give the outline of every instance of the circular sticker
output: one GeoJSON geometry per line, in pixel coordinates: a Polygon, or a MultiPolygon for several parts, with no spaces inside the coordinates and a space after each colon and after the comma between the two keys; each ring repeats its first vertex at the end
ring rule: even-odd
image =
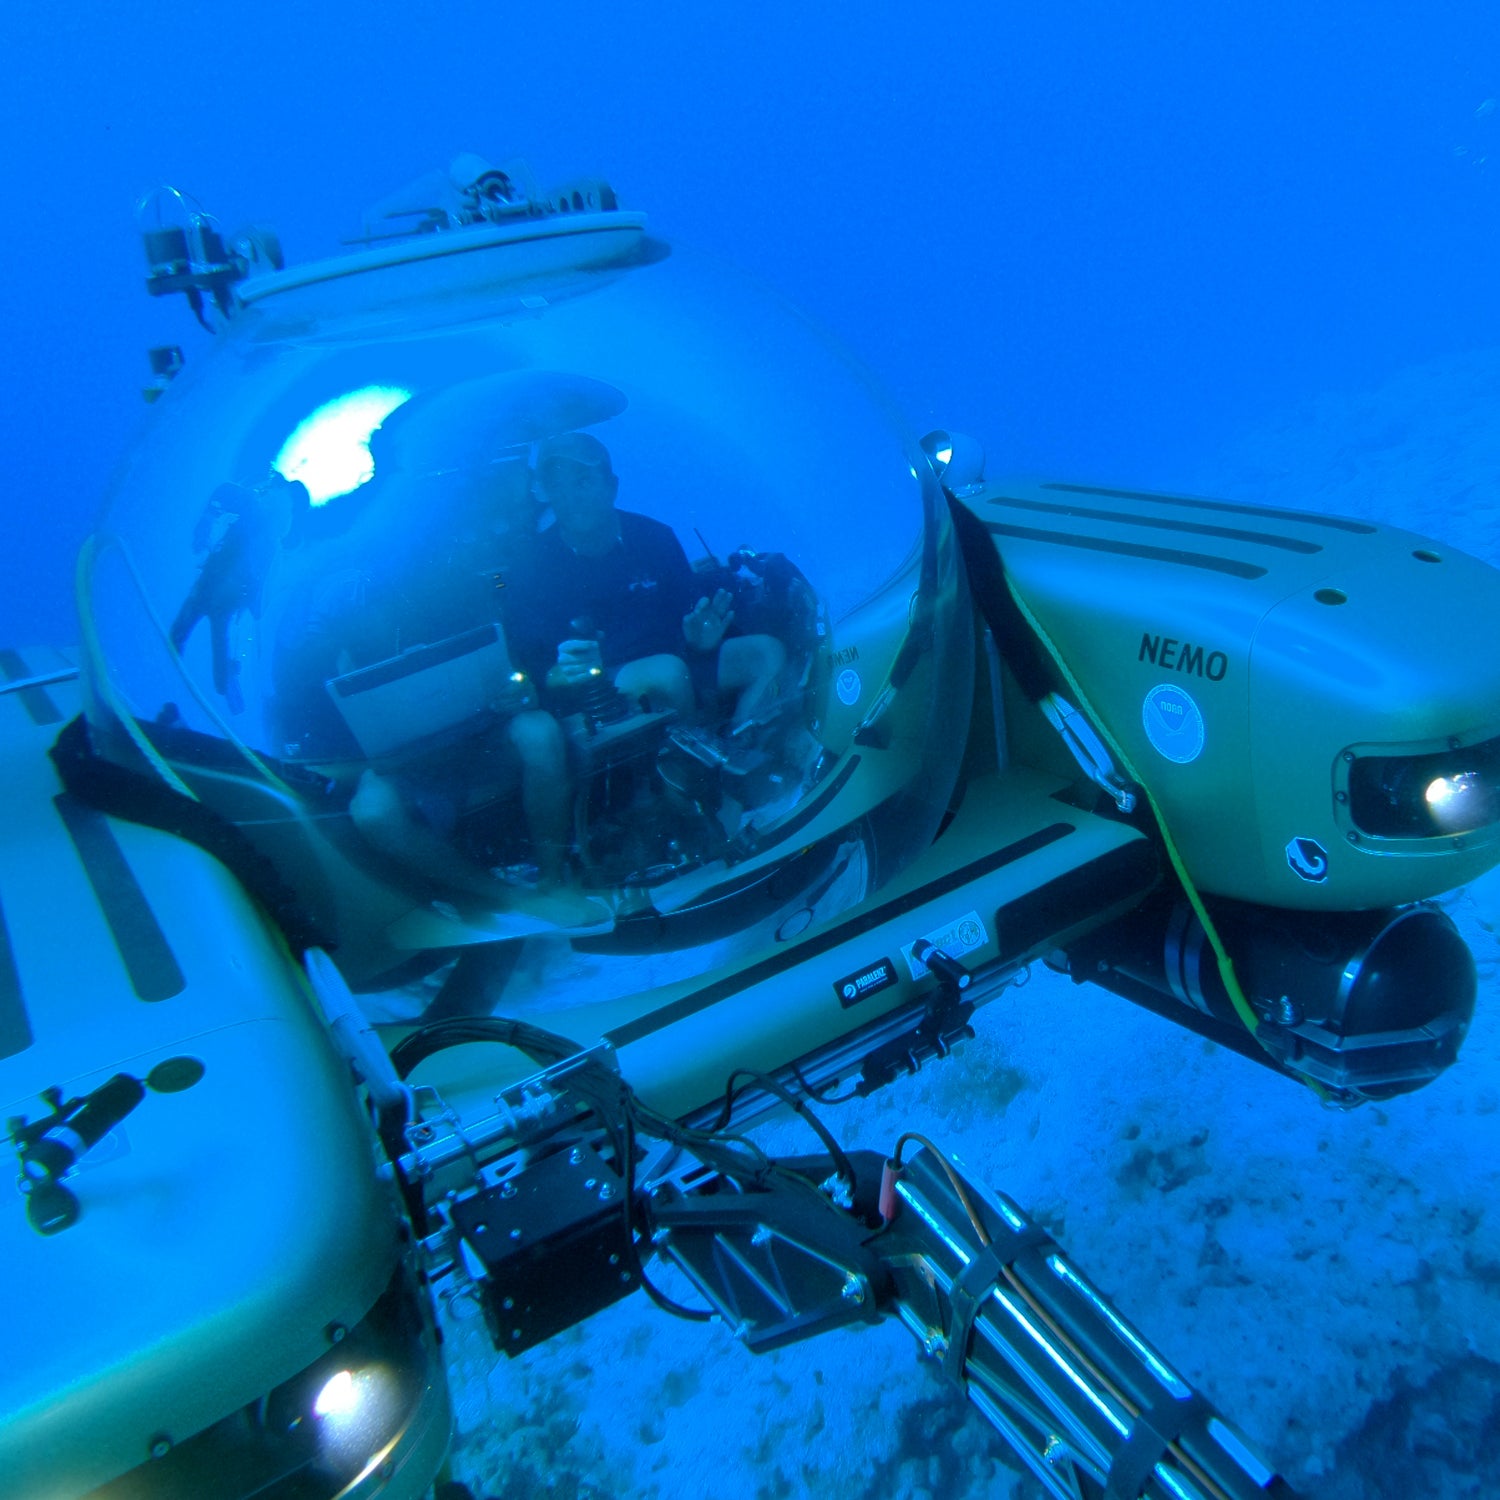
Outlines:
{"type": "Polygon", "coordinates": [[[1203,751],[1205,732],[1203,717],[1195,701],[1187,691],[1175,684],[1162,684],[1148,691],[1143,704],[1142,717],[1146,734],[1154,748],[1165,758],[1175,763],[1186,764],[1196,759],[1203,751]]]}
{"type": "Polygon", "coordinates": [[[845,706],[853,706],[861,696],[862,685],[859,673],[850,667],[841,672],[836,681],[836,692],[839,699],[845,706]]]}

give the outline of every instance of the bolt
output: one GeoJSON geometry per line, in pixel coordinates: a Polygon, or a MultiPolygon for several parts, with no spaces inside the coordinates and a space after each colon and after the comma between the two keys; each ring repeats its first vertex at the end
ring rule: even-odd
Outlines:
{"type": "Polygon", "coordinates": [[[165,1458],[173,1447],[172,1439],[164,1433],[154,1436],[149,1442],[149,1452],[152,1459],[159,1460],[165,1458]]]}
{"type": "Polygon", "coordinates": [[[607,1183],[600,1188],[598,1196],[601,1201],[609,1201],[614,1195],[614,1189],[607,1183]]]}
{"type": "Polygon", "coordinates": [[[1354,752],[1346,750],[1342,755],[1343,761],[1347,764],[1352,764],[1356,758],[1354,752]]]}
{"type": "Polygon", "coordinates": [[[340,1323],[332,1322],[325,1329],[325,1336],[330,1344],[337,1344],[342,1342],[347,1335],[347,1329],[340,1323]]]}
{"type": "Polygon", "coordinates": [[[671,1231],[669,1227],[663,1226],[655,1229],[651,1235],[651,1242],[653,1246],[663,1246],[669,1243],[671,1239],[671,1231]]]}
{"type": "Polygon", "coordinates": [[[584,1185],[587,1190],[593,1190],[597,1185],[597,1179],[591,1177],[591,1178],[586,1179],[584,1185]]]}
{"type": "Polygon", "coordinates": [[[1349,800],[1348,792],[1340,791],[1335,794],[1335,801],[1340,804],[1347,804],[1349,800]]]}
{"type": "Polygon", "coordinates": [[[1283,995],[1270,1002],[1268,1019],[1281,1026],[1294,1026],[1301,1021],[1300,1010],[1288,995],[1283,995]]]}
{"type": "Polygon", "coordinates": [[[856,1305],[861,1305],[865,1300],[865,1289],[861,1278],[851,1273],[846,1276],[841,1292],[841,1297],[846,1301],[856,1305]]]}
{"type": "Polygon", "coordinates": [[[426,1124],[419,1124],[412,1127],[411,1134],[412,1139],[419,1141],[430,1141],[433,1137],[434,1132],[431,1126],[426,1124]]]}
{"type": "Polygon", "coordinates": [[[1360,841],[1360,836],[1358,832],[1353,830],[1349,830],[1346,836],[1347,840],[1352,844],[1358,844],[1360,841]]]}
{"type": "Polygon", "coordinates": [[[612,1266],[618,1266],[620,1257],[615,1253],[611,1253],[608,1258],[608,1263],[612,1266]]]}
{"type": "Polygon", "coordinates": [[[501,1186],[501,1196],[505,1198],[515,1197],[517,1190],[515,1183],[510,1180],[506,1180],[501,1186]]]}
{"type": "Polygon", "coordinates": [[[622,1284],[629,1284],[633,1278],[629,1271],[621,1271],[619,1274],[619,1279],[622,1284]]]}
{"type": "Polygon", "coordinates": [[[503,1310],[512,1310],[514,1307],[514,1298],[507,1296],[502,1301],[502,1306],[503,1310]]]}
{"type": "Polygon", "coordinates": [[[521,1337],[521,1330],[517,1328],[510,1331],[510,1340],[517,1343],[521,1337]]]}
{"type": "Polygon", "coordinates": [[[755,1246],[762,1246],[768,1244],[772,1238],[772,1232],[768,1226],[762,1224],[757,1226],[752,1235],[751,1243],[755,1246]]]}
{"type": "Polygon", "coordinates": [[[522,1230],[517,1227],[509,1230],[509,1238],[513,1241],[519,1241],[522,1237],[522,1230]]]}
{"type": "Polygon", "coordinates": [[[576,1165],[581,1164],[583,1160],[583,1153],[582,1149],[578,1147],[574,1147],[569,1154],[569,1160],[571,1164],[576,1165]]]}

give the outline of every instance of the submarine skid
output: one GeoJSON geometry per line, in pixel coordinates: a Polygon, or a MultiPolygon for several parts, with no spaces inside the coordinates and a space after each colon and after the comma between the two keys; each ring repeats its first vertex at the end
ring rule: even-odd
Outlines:
{"type": "Polygon", "coordinates": [[[1327,1102],[1348,1106],[1385,1099],[1423,1087],[1454,1063],[1472,1020],[1478,990],[1475,960],[1448,915],[1433,905],[1418,904],[1394,910],[1351,913],[1294,912],[1228,902],[1212,902],[1210,919],[1234,956],[1233,972],[1252,1011],[1253,1031],[1235,1010],[1203,922],[1179,893],[1168,892],[1151,899],[1127,919],[1110,923],[1050,956],[1048,962],[1080,983],[1094,983],[1258,1062],[1312,1085],[1327,1102]]]}

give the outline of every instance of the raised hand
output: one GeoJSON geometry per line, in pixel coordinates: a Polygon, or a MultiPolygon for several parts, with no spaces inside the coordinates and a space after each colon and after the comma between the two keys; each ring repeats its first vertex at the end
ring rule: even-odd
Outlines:
{"type": "Polygon", "coordinates": [[[697,650],[708,651],[715,649],[721,642],[733,618],[732,597],[727,590],[718,589],[712,599],[703,596],[683,619],[683,634],[689,645],[697,650]]]}

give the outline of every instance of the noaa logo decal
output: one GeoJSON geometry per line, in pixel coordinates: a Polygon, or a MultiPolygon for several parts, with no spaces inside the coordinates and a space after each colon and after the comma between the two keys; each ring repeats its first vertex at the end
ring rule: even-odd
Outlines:
{"type": "Polygon", "coordinates": [[[848,1008],[859,1001],[896,983],[897,974],[894,962],[883,957],[878,962],[835,982],[834,988],[842,1006],[848,1008]]]}
{"type": "Polygon", "coordinates": [[[1288,864],[1294,873],[1304,880],[1313,883],[1322,883],[1328,879],[1329,863],[1327,851],[1315,840],[1308,838],[1294,838],[1286,845],[1285,852],[1288,864]]]}
{"type": "Polygon", "coordinates": [[[838,698],[845,706],[853,706],[859,699],[862,689],[862,683],[858,672],[852,668],[846,668],[837,677],[835,687],[838,698]]]}
{"type": "Polygon", "coordinates": [[[1161,684],[1148,691],[1143,704],[1142,715],[1143,727],[1152,746],[1165,758],[1177,764],[1186,764],[1198,758],[1204,748],[1205,732],[1203,717],[1193,697],[1183,688],[1174,684],[1161,684]]]}

